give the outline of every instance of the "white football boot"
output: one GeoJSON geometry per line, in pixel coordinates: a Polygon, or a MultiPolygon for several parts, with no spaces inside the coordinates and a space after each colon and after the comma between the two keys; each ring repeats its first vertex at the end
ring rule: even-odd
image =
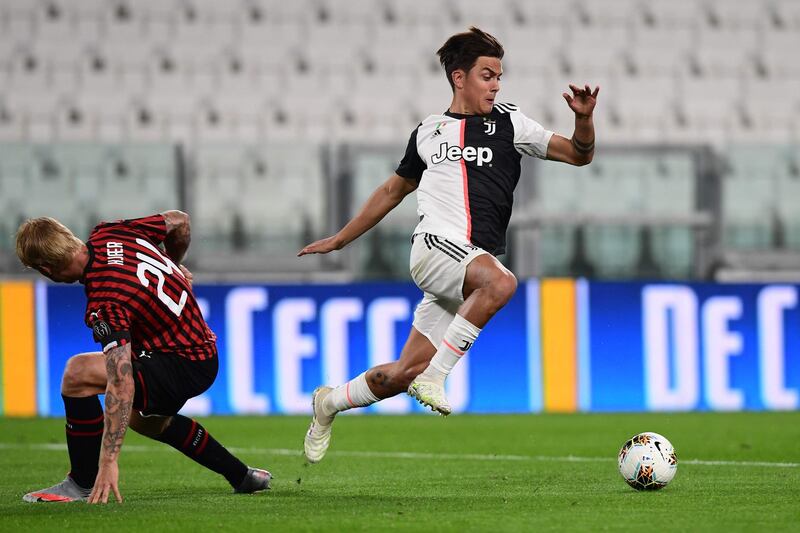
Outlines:
{"type": "Polygon", "coordinates": [[[423,405],[428,407],[433,411],[440,413],[443,417],[448,415],[453,411],[448,402],[445,393],[444,386],[445,385],[421,380],[418,378],[412,382],[407,391],[410,396],[414,398],[423,405]]]}
{"type": "Polygon", "coordinates": [[[335,415],[331,416],[325,415],[322,409],[322,405],[325,399],[333,389],[331,386],[320,386],[315,389],[312,395],[312,400],[313,418],[304,440],[304,449],[306,460],[310,463],[318,463],[323,459],[330,444],[332,425],[335,415]]]}

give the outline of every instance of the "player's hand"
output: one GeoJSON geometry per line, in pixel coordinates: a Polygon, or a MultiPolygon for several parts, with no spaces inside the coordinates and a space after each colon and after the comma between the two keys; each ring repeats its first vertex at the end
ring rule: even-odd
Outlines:
{"type": "Polygon", "coordinates": [[[569,86],[573,93],[571,96],[566,92],[562,94],[569,106],[577,116],[590,117],[596,104],[599,91],[599,86],[592,91],[588,84],[583,89],[571,84],[569,86]]]}
{"type": "Polygon", "coordinates": [[[191,287],[193,283],[193,275],[185,266],[181,264],[179,268],[181,272],[189,284],[191,287]]]}
{"type": "Polygon", "coordinates": [[[116,499],[120,504],[123,500],[118,487],[118,483],[119,471],[117,461],[111,462],[101,462],[94,486],[88,500],[88,504],[107,503],[109,496],[113,491],[116,499]]]}
{"type": "Polygon", "coordinates": [[[304,247],[297,255],[299,257],[309,254],[325,254],[335,250],[342,249],[343,245],[336,235],[319,240],[304,247]]]}

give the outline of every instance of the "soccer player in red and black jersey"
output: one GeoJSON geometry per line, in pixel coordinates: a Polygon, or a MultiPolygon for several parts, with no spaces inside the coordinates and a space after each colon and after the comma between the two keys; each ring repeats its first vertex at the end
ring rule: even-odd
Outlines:
{"type": "Polygon", "coordinates": [[[190,217],[181,211],[169,211],[152,216],[97,225],[85,244],[60,222],[48,217],[26,220],[17,232],[16,251],[22,263],[56,282],[72,283],[78,281],[84,285],[87,298],[85,321],[102,347],[102,353],[84,353],[68,359],[61,386],[67,421],[66,433],[71,469],[66,479],[53,487],[26,494],[23,499],[30,502],[87,500],[91,503],[106,503],[111,493],[122,502],[118,486],[118,459],[127,427],[175,448],[202,465],[224,476],[237,493],[251,493],[269,488],[271,474],[265,470],[249,468],[214,439],[199,422],[177,414],[186,401],[209,389],[219,371],[215,336],[204,320],[191,290],[192,274],[180,264],[190,243],[190,217]],[[105,414],[97,395],[105,393],[105,414]]]}

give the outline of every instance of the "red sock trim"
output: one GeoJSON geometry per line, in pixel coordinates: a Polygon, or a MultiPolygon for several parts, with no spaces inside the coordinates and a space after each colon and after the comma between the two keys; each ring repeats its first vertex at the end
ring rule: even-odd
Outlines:
{"type": "Polygon", "coordinates": [[[67,422],[73,424],[81,424],[85,425],[96,424],[104,421],[104,415],[101,415],[94,419],[88,420],[82,420],[66,417],[67,422]]]}
{"type": "Polygon", "coordinates": [[[182,449],[186,449],[189,445],[195,433],[197,426],[197,425],[196,421],[192,420],[192,425],[190,430],[182,446],[182,449]]]}
{"type": "Polygon", "coordinates": [[[443,339],[443,343],[454,352],[459,356],[463,356],[465,352],[459,350],[450,344],[450,343],[443,339]]]}
{"type": "Polygon", "coordinates": [[[356,407],[354,403],[351,399],[349,391],[350,382],[349,381],[346,385],[346,398],[351,407],[356,407]]]}
{"type": "Polygon", "coordinates": [[[197,456],[201,455],[207,443],[209,436],[208,431],[204,431],[204,435],[201,443],[197,449],[196,453],[195,451],[195,456],[197,456]]]}

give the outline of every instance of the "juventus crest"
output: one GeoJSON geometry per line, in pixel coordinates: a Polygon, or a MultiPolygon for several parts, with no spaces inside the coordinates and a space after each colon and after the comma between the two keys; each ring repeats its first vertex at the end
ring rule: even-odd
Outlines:
{"type": "Polygon", "coordinates": [[[486,128],[484,132],[488,135],[492,135],[495,133],[496,129],[496,121],[494,120],[484,119],[484,124],[486,128]]]}

